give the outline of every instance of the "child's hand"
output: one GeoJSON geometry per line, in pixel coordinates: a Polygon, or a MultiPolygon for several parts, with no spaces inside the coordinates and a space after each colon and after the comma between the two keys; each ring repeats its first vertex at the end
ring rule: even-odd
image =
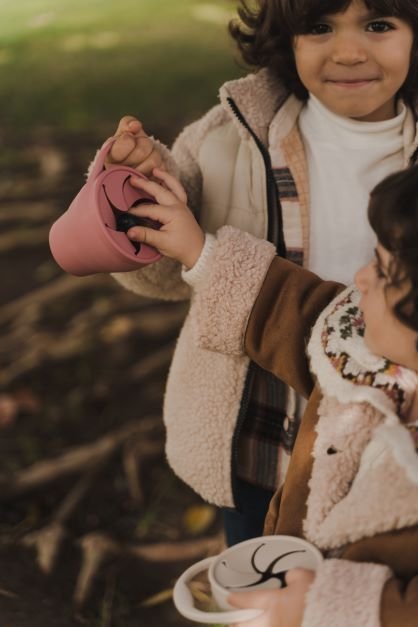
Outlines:
{"type": "Polygon", "coordinates": [[[131,185],[143,190],[153,196],[158,204],[144,204],[129,210],[133,215],[150,218],[163,224],[159,230],[141,226],[132,227],[127,234],[129,238],[135,241],[146,243],[156,248],[164,255],[175,259],[188,268],[192,267],[200,256],[204,243],[205,237],[203,232],[187,205],[187,196],[181,184],[175,177],[160,169],[154,169],[152,173],[154,177],[162,182],[162,184],[140,178],[131,177],[131,185]]]}
{"type": "Polygon", "coordinates": [[[287,587],[275,590],[269,589],[250,592],[236,592],[227,597],[230,604],[238,608],[264,609],[264,613],[259,618],[230,626],[233,627],[300,627],[302,623],[305,603],[305,596],[315,577],[315,573],[309,570],[298,568],[287,571],[286,577],[287,587]]]}
{"type": "Polygon", "coordinates": [[[106,164],[122,164],[134,168],[147,176],[151,175],[153,168],[162,166],[162,157],[151,138],[146,134],[140,121],[131,116],[125,116],[120,121],[114,137],[116,138],[114,143],[106,159],[106,164]]]}

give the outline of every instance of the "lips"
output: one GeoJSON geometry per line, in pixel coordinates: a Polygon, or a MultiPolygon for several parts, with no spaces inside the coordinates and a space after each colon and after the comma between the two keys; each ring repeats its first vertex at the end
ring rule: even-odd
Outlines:
{"type": "Polygon", "coordinates": [[[367,77],[361,78],[363,77],[355,78],[347,78],[343,77],[341,78],[329,78],[325,79],[325,82],[333,83],[338,84],[349,84],[347,85],[353,84],[353,85],[361,83],[369,83],[378,80],[377,77],[367,77]]]}

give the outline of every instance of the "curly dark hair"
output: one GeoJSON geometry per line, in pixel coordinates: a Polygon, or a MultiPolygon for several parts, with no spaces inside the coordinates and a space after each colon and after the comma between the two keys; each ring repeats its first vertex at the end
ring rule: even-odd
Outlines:
{"type": "Polygon", "coordinates": [[[381,245],[392,254],[392,261],[388,270],[390,282],[388,288],[392,285],[400,286],[406,282],[410,283],[410,290],[394,305],[394,313],[399,320],[413,330],[418,331],[418,164],[407,169],[393,174],[387,177],[375,187],[371,193],[368,210],[369,221],[381,245]]]}
{"type": "MultiPolygon", "coordinates": [[[[254,68],[269,68],[273,74],[279,77],[288,90],[302,100],[308,99],[308,92],[298,77],[293,51],[293,42],[296,35],[306,33],[322,16],[344,11],[353,0],[240,0],[238,11],[239,19],[232,20],[229,25],[229,31],[236,42],[245,63],[254,68]]],[[[414,33],[414,42],[409,73],[399,93],[411,107],[416,108],[418,101],[418,0],[365,0],[365,4],[369,10],[375,11],[378,15],[398,17],[410,25],[414,33]]]]}

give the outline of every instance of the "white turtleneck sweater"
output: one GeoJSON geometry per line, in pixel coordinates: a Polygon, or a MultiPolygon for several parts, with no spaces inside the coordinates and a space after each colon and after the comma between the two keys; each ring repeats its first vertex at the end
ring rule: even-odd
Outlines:
{"type": "Polygon", "coordinates": [[[310,202],[310,240],[308,268],[322,278],[340,281],[347,284],[352,282],[356,270],[371,260],[376,239],[367,219],[367,208],[370,190],[387,175],[404,167],[404,125],[408,118],[406,107],[400,102],[397,117],[381,122],[362,122],[339,116],[329,111],[312,94],[299,117],[299,125],[306,151],[309,176],[310,202]]]}

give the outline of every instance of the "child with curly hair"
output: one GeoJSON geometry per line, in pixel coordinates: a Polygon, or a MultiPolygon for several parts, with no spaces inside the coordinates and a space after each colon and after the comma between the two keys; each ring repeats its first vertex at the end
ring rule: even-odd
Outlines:
{"type": "MultiPolygon", "coordinates": [[[[359,264],[369,259],[373,246],[373,233],[367,222],[366,211],[369,192],[385,176],[415,161],[418,137],[416,126],[418,80],[417,76],[418,6],[415,0],[259,0],[250,5],[242,1],[238,20],[229,27],[244,58],[257,71],[241,79],[227,83],[220,89],[220,103],[181,133],[171,151],[145,133],[141,123],[133,117],[123,117],[117,130],[109,162],[127,164],[148,175],[158,165],[178,176],[186,190],[189,204],[204,230],[213,233],[226,223],[273,243],[279,254],[319,274],[322,278],[348,282],[359,264]]],[[[223,508],[228,544],[261,534],[270,496],[284,483],[304,405],[303,397],[246,357],[192,351],[192,330],[187,320],[177,343],[177,356],[190,364],[196,375],[187,379],[173,365],[168,381],[179,393],[166,396],[164,412],[167,429],[167,458],[174,471],[206,500],[223,508]]],[[[127,288],[143,295],[168,299],[188,298],[190,293],[177,262],[166,258],[148,267],[114,276],[127,288]]]]}

